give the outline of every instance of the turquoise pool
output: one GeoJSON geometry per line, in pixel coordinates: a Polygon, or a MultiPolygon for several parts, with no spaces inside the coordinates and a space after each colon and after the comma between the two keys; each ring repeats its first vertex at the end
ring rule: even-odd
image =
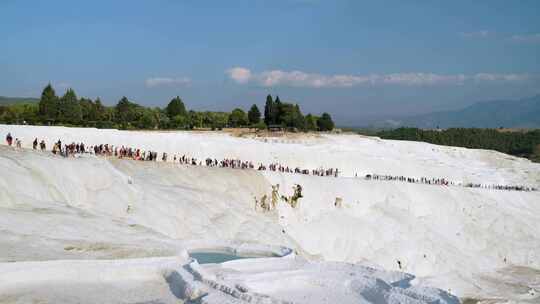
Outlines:
{"type": "Polygon", "coordinates": [[[191,252],[189,255],[193,258],[197,260],[199,264],[221,263],[229,261],[234,260],[249,258],[254,258],[252,257],[244,257],[232,254],[227,253],[209,252],[191,252]]]}

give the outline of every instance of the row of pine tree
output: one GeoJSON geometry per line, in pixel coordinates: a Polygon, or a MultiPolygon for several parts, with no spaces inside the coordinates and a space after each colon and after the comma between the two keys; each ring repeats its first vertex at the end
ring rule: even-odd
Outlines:
{"type": "Polygon", "coordinates": [[[330,131],[334,129],[334,123],[329,113],[324,113],[319,117],[311,114],[303,115],[298,104],[294,104],[283,102],[277,96],[274,102],[272,95],[267,96],[264,111],[264,117],[256,104],[252,105],[247,113],[241,108],[236,108],[229,112],[198,111],[188,110],[179,96],[172,99],[165,108],[153,107],[145,107],[131,101],[126,97],[122,97],[115,106],[105,106],[99,98],[92,100],[84,97],[78,98],[74,90],[69,88],[63,96],[58,96],[50,83],[43,89],[38,105],[30,104],[7,106],[0,107],[0,123],[20,123],[54,125],[84,126],[102,128],[139,129],[182,129],[205,128],[220,129],[226,127],[252,127],[260,129],[271,127],[278,127],[298,131],[330,131]]]}

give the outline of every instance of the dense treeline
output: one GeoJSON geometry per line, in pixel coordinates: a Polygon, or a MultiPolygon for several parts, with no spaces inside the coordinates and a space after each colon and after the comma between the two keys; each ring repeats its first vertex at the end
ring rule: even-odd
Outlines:
{"type": "Polygon", "coordinates": [[[279,126],[287,128],[291,128],[301,130],[308,130],[312,131],[316,130],[325,131],[330,131],[334,129],[334,123],[328,113],[323,113],[321,117],[319,117],[309,114],[303,116],[299,107],[298,104],[284,103],[280,101],[279,96],[277,96],[275,101],[273,101],[272,96],[268,95],[266,100],[264,112],[264,124],[268,126],[279,126]]]}
{"type": "Polygon", "coordinates": [[[303,115],[298,104],[285,103],[280,101],[279,97],[274,101],[271,95],[267,96],[264,112],[264,119],[256,104],[252,105],[247,113],[242,109],[236,108],[229,112],[196,111],[187,109],[180,97],[173,98],[165,108],[153,107],[145,107],[131,101],[126,97],[122,97],[115,106],[110,107],[103,105],[100,99],[93,100],[86,98],[78,98],[73,89],[68,89],[63,96],[57,96],[53,87],[49,84],[44,89],[38,103],[30,103],[7,105],[0,105],[0,123],[14,124],[57,125],[127,129],[186,129],[203,128],[220,129],[226,127],[249,127],[263,129],[270,127],[278,127],[298,131],[330,131],[335,127],[331,117],[328,113],[324,113],[319,117],[311,114],[303,115]]]}
{"type": "Polygon", "coordinates": [[[416,128],[399,128],[393,130],[381,131],[377,133],[377,136],[386,139],[421,141],[440,145],[455,146],[478,149],[489,149],[520,157],[525,157],[540,163],[540,130],[535,130],[524,132],[512,132],[493,129],[461,128],[454,128],[443,130],[424,130],[416,128]]]}

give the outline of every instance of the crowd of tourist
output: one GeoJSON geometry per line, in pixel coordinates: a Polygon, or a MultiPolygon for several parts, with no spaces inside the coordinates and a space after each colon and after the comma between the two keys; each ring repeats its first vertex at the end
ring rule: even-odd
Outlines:
{"type": "Polygon", "coordinates": [[[405,182],[412,183],[418,183],[434,185],[443,185],[447,186],[450,185],[454,185],[454,182],[451,182],[443,178],[424,178],[426,177],[417,178],[401,176],[381,175],[373,174],[369,174],[364,177],[369,180],[395,181],[405,182]]]}
{"type": "Polygon", "coordinates": [[[498,190],[517,191],[538,191],[538,189],[537,188],[525,186],[517,185],[511,186],[513,185],[496,185],[498,184],[491,185],[487,185],[470,183],[466,183],[461,185],[464,187],[475,188],[481,188],[498,190]]]}
{"type": "MultiPolygon", "coordinates": [[[[74,156],[78,154],[91,154],[99,156],[113,157],[137,160],[142,161],[156,161],[160,159],[165,162],[170,161],[184,165],[203,166],[203,162],[199,161],[195,158],[184,155],[180,156],[174,155],[171,160],[166,152],[162,153],[161,156],[156,151],[146,151],[136,148],[122,146],[120,147],[107,144],[102,144],[88,147],[83,143],[74,143],[61,145],[63,141],[59,140],[53,144],[52,153],[66,157],[74,156]]],[[[291,167],[277,163],[273,163],[266,165],[261,163],[256,166],[250,161],[245,161],[238,159],[227,158],[220,160],[213,158],[206,158],[204,164],[208,167],[215,167],[237,169],[255,169],[261,171],[271,171],[285,173],[291,173],[320,176],[329,176],[338,177],[339,171],[337,168],[326,169],[322,168],[312,170],[304,169],[297,167],[291,167]]],[[[46,147],[44,140],[39,141],[40,150],[45,151],[46,147]]],[[[12,141],[11,133],[7,135],[6,140],[11,147],[12,141]]],[[[38,139],[36,138],[33,143],[33,149],[37,151],[38,143],[38,139]]],[[[17,147],[21,146],[19,139],[17,147]]]]}
{"type": "MultiPolygon", "coordinates": [[[[88,147],[83,143],[62,144],[61,139],[53,144],[52,153],[67,157],[73,156],[79,154],[93,154],[98,156],[115,157],[122,159],[131,159],[139,161],[156,161],[159,159],[164,162],[171,161],[177,163],[184,165],[203,166],[203,162],[199,161],[195,158],[184,155],[180,156],[174,155],[170,161],[168,155],[164,151],[159,158],[158,152],[154,151],[146,151],[136,148],[122,146],[120,147],[107,144],[102,144],[88,147]]],[[[238,159],[233,159],[227,158],[220,160],[213,158],[205,158],[204,166],[213,167],[237,169],[255,169],[261,171],[267,170],[276,172],[287,173],[292,173],[319,176],[329,176],[338,177],[340,171],[336,168],[332,168],[326,169],[322,168],[310,170],[297,167],[291,167],[277,163],[272,163],[267,166],[261,163],[256,166],[250,161],[245,161],[238,159]]],[[[538,191],[538,188],[518,185],[490,185],[474,183],[456,183],[443,178],[412,177],[372,174],[368,174],[363,177],[367,180],[384,181],[394,181],[421,184],[447,186],[460,186],[470,188],[479,188],[501,190],[526,191],[538,191]]],[[[6,141],[9,146],[15,145],[18,149],[22,147],[21,139],[14,138],[9,132],[6,137],[6,141]]],[[[33,142],[32,146],[34,150],[38,149],[42,151],[46,151],[46,144],[44,140],[40,141],[36,138],[33,142]]]]}
{"type": "Polygon", "coordinates": [[[420,184],[434,185],[449,186],[458,186],[470,188],[477,188],[514,191],[538,191],[538,189],[533,187],[524,186],[518,185],[493,185],[489,184],[469,183],[458,183],[450,181],[444,178],[428,178],[424,177],[418,178],[402,176],[383,175],[373,174],[368,174],[364,176],[366,180],[389,181],[395,181],[411,183],[420,184]]]}

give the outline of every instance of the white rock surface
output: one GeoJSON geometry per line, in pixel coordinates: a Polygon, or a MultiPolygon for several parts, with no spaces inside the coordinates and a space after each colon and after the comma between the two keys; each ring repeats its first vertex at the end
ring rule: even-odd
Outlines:
{"type": "Polygon", "coordinates": [[[376,303],[429,302],[453,303],[456,299],[444,292],[422,286],[435,286],[462,297],[532,303],[540,299],[540,192],[502,191],[363,180],[351,176],[373,173],[422,177],[443,177],[456,181],[540,186],[540,165],[496,152],[437,146],[421,143],[390,141],[351,135],[326,135],[290,143],[280,139],[257,139],[235,138],[223,133],[167,132],[138,132],[52,127],[0,126],[0,134],[11,133],[29,147],[33,138],[45,139],[49,145],[60,138],[63,142],[82,141],[88,145],[104,143],[137,147],[204,158],[232,157],[266,163],[277,160],[282,163],[306,168],[337,167],[345,174],[341,178],[319,177],[256,171],[184,166],[160,162],[154,163],[98,158],[89,155],[67,159],[47,153],[0,147],[0,262],[0,301],[25,303],[29,299],[46,299],[50,302],[107,302],[106,292],[84,300],[84,295],[98,286],[114,295],[107,300],[113,303],[120,285],[125,291],[149,285],[147,296],[137,294],[123,302],[177,301],[178,297],[170,289],[170,276],[160,274],[178,272],[173,278],[194,283],[190,286],[205,295],[204,302],[243,301],[218,289],[221,285],[236,289],[236,284],[273,299],[303,303],[333,303],[364,302],[376,303]],[[185,249],[210,248],[241,252],[287,252],[284,247],[291,248],[304,258],[252,259],[200,266],[210,278],[207,282],[194,279],[185,249]],[[295,210],[281,202],[275,212],[254,211],[254,196],[270,195],[271,185],[280,183],[280,194],[291,196],[293,184],[302,184],[304,196],[295,210]],[[43,284],[31,275],[34,267],[45,274],[58,272],[68,278],[70,269],[84,269],[79,288],[57,299],[54,290],[68,284],[65,278],[43,284]],[[117,276],[106,283],[101,283],[99,268],[118,269],[117,276]],[[122,263],[133,263],[133,269],[141,269],[141,279],[136,284],[122,263]],[[4,284],[16,272],[23,285],[4,284]],[[398,259],[404,270],[417,276],[377,269],[398,270],[398,259]],[[337,197],[342,198],[342,207],[333,206],[337,197]],[[212,288],[213,278],[219,278],[218,288],[212,288]]]}

